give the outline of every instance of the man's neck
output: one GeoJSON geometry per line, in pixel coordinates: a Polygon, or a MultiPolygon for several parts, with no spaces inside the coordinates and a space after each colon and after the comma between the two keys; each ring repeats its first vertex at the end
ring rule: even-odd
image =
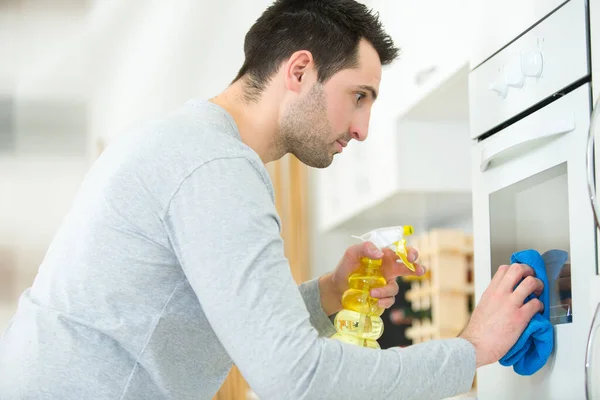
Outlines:
{"type": "Polygon", "coordinates": [[[265,92],[258,101],[250,102],[244,96],[244,89],[242,80],[238,80],[220,94],[209,100],[212,102],[224,108],[233,118],[238,128],[243,142],[255,151],[260,157],[265,164],[278,159],[285,155],[285,150],[278,136],[278,130],[279,108],[276,102],[267,100],[274,97],[265,92]]]}

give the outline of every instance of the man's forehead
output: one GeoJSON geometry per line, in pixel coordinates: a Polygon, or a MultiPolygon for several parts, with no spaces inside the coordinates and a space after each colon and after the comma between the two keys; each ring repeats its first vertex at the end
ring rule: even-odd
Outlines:
{"type": "Polygon", "coordinates": [[[370,70],[361,68],[358,66],[353,68],[346,68],[335,73],[331,80],[337,82],[336,84],[342,84],[346,86],[351,86],[365,90],[375,89],[375,91],[378,91],[381,78],[381,70],[370,70]]]}
{"type": "Polygon", "coordinates": [[[366,91],[375,91],[375,98],[379,88],[381,77],[381,65],[378,63],[367,67],[364,64],[347,70],[347,76],[348,83],[366,91]]]}
{"type": "Polygon", "coordinates": [[[375,86],[377,89],[381,80],[382,68],[379,56],[375,49],[370,43],[365,40],[360,40],[358,52],[358,66],[352,70],[356,73],[358,79],[364,80],[365,82],[360,84],[375,86]]]}

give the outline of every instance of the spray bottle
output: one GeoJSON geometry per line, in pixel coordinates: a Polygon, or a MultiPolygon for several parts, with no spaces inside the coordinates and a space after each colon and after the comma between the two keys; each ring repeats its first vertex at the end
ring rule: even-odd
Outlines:
{"type": "MultiPolygon", "coordinates": [[[[377,305],[379,300],[370,296],[370,290],[384,286],[388,283],[379,270],[383,261],[363,257],[360,261],[361,267],[349,276],[349,287],[342,296],[342,303],[343,309],[336,316],[334,324],[337,332],[332,338],[348,343],[360,346],[379,349],[380,347],[377,341],[383,333],[383,322],[380,317],[385,309],[377,305]]],[[[413,226],[397,226],[377,229],[360,236],[352,236],[365,241],[370,241],[380,249],[389,248],[393,250],[407,267],[414,272],[416,267],[408,261],[408,256],[405,237],[413,233],[413,226]]]]}

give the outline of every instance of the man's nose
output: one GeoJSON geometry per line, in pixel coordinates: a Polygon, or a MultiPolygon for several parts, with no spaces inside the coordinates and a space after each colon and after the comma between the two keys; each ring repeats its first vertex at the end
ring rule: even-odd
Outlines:
{"type": "Polygon", "coordinates": [[[368,135],[368,121],[365,123],[361,124],[357,124],[352,127],[350,131],[352,138],[359,141],[365,141],[368,135]]]}

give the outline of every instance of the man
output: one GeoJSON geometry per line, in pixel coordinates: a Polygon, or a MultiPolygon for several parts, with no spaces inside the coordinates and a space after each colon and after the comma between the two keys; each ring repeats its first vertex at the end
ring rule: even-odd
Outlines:
{"type": "Polygon", "coordinates": [[[495,362],[514,344],[532,316],[541,309],[540,301],[522,302],[532,292],[542,290],[530,267],[518,265],[500,267],[460,338],[431,342],[403,349],[374,350],[343,344],[328,337],[334,332],[330,317],[341,309],[340,301],[348,276],[363,255],[384,259],[389,286],[371,294],[389,308],[398,289],[393,278],[408,272],[389,252],[381,253],[369,243],[351,247],[333,272],[297,287],[285,260],[271,184],[264,165],[290,152],[311,167],[326,168],[351,140],[363,141],[367,136],[370,110],[379,89],[382,65],[392,62],[398,52],[375,18],[363,5],[351,0],[276,1],[246,34],[244,63],[236,79],[224,92],[209,101],[192,100],[164,120],[126,136],[109,146],[87,175],[68,215],[54,238],[32,287],[22,295],[16,315],[0,342],[0,399],[209,399],[217,392],[234,361],[260,399],[313,399],[441,398],[469,390],[476,367],[495,362]],[[514,292],[515,285],[527,276],[514,292]]]}

